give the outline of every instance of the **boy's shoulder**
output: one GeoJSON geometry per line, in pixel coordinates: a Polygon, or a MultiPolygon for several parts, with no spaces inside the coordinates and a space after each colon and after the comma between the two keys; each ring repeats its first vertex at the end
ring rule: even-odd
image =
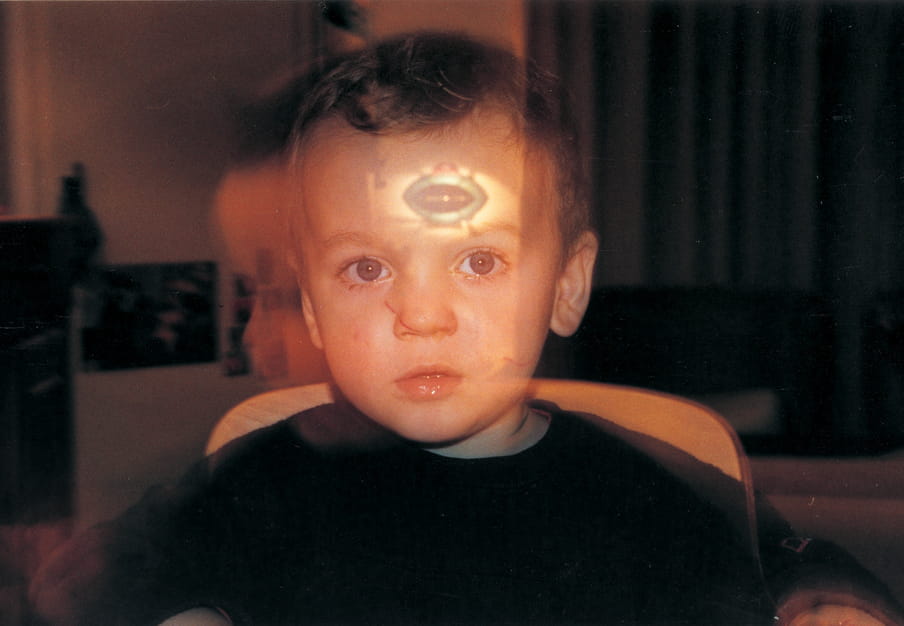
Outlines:
{"type": "Polygon", "coordinates": [[[278,464],[285,461],[287,456],[297,460],[306,458],[313,461],[317,457],[384,450],[398,443],[398,438],[365,418],[355,410],[339,404],[331,403],[310,408],[248,433],[225,444],[207,459],[207,465],[211,474],[227,471],[231,467],[257,463],[278,464]]]}
{"type": "MultiPolygon", "coordinates": [[[[667,473],[675,473],[681,476],[701,471],[710,471],[721,473],[714,467],[698,459],[687,451],[678,448],[668,442],[639,431],[635,431],[609,419],[591,413],[567,411],[561,409],[554,404],[543,401],[532,401],[531,407],[547,414],[558,423],[559,431],[567,431],[567,439],[562,437],[562,443],[574,447],[574,452],[592,455],[604,448],[607,455],[616,455],[620,461],[629,462],[649,463],[667,473]]],[[[672,419],[670,415],[652,416],[664,420],[672,419]]]]}
{"type": "MultiPolygon", "coordinates": [[[[635,493],[657,493],[665,501],[695,503],[729,517],[735,526],[741,529],[746,528],[748,517],[748,489],[745,484],[725,474],[718,468],[667,442],[593,414],[563,411],[554,405],[536,401],[533,406],[549,413],[558,429],[550,429],[558,442],[555,454],[561,458],[566,466],[575,465],[574,473],[582,471],[597,475],[602,488],[615,488],[622,483],[624,488],[635,493]],[[555,434],[566,430],[566,436],[555,434]]],[[[652,416],[664,420],[672,419],[671,415],[652,416]]]]}

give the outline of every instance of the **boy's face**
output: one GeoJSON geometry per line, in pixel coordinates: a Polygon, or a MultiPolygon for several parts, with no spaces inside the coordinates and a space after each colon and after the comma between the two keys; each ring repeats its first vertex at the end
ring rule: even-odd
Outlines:
{"type": "Polygon", "coordinates": [[[309,140],[297,180],[300,208],[292,215],[305,316],[315,344],[322,348],[335,382],[349,401],[370,418],[403,437],[452,456],[491,456],[513,452],[524,435],[524,394],[549,328],[566,335],[574,331],[585,306],[576,292],[588,288],[596,241],[589,235],[579,255],[564,265],[550,183],[542,159],[525,159],[525,150],[500,117],[463,123],[440,134],[372,136],[335,123],[324,123],[309,140]],[[453,172],[451,188],[442,173],[453,172]],[[434,216],[436,207],[454,209],[434,216]]]}

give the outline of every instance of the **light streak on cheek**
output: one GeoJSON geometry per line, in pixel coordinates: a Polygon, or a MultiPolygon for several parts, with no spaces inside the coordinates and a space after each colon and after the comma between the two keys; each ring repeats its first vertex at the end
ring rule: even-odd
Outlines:
{"type": "Polygon", "coordinates": [[[487,381],[493,380],[500,384],[510,384],[513,382],[518,382],[526,378],[522,373],[517,371],[525,368],[529,363],[505,355],[501,356],[487,355],[487,358],[483,361],[483,365],[474,369],[483,373],[480,377],[487,381]]]}
{"type": "Polygon", "coordinates": [[[529,366],[531,364],[525,360],[519,360],[508,356],[504,356],[502,360],[506,363],[513,365],[519,368],[524,368],[529,366]]]}

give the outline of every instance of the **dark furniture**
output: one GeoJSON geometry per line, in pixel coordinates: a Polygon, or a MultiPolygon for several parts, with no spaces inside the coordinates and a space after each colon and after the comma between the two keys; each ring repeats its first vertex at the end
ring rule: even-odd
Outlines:
{"type": "Polygon", "coordinates": [[[795,292],[747,291],[708,287],[617,287],[595,289],[582,326],[571,340],[553,340],[544,358],[541,374],[640,386],[714,402],[713,407],[725,413],[734,396],[734,406],[749,410],[749,405],[767,398],[774,426],[747,432],[739,428],[747,449],[811,450],[826,436],[831,424],[831,407],[833,359],[833,324],[827,303],[813,295],[795,292]]]}
{"type": "Polygon", "coordinates": [[[866,305],[863,316],[862,373],[863,408],[869,430],[876,437],[892,444],[904,442],[904,291],[893,291],[879,294],[866,305]]]}
{"type": "Polygon", "coordinates": [[[73,257],[72,221],[58,219],[2,220],[0,224],[0,524],[29,524],[68,517],[71,512],[71,487],[73,471],[71,384],[68,347],[70,295],[73,257]]]}

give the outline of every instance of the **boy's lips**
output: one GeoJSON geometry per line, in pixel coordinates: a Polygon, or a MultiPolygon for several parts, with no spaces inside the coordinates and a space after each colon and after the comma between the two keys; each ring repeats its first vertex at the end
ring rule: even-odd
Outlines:
{"type": "Polygon", "coordinates": [[[410,370],[394,381],[397,388],[407,397],[417,400],[436,400],[444,398],[451,394],[462,381],[462,375],[456,371],[443,367],[423,367],[410,370]]]}

